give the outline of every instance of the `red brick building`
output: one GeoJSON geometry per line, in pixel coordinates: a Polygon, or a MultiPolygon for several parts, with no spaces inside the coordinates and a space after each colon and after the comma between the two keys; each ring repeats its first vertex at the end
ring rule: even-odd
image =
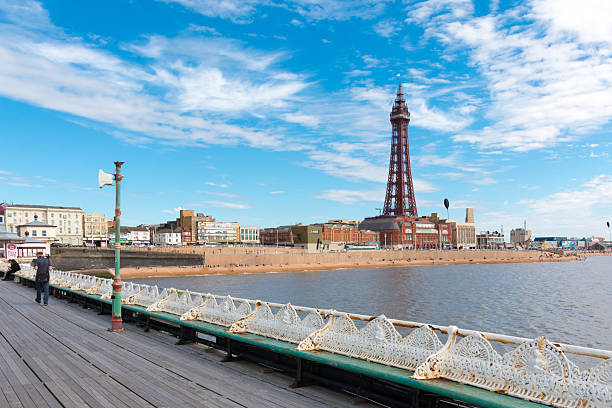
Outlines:
{"type": "Polygon", "coordinates": [[[452,230],[450,226],[445,224],[439,223],[435,217],[410,217],[387,215],[367,218],[359,225],[361,230],[367,229],[378,232],[381,247],[392,248],[421,249],[440,249],[449,247],[452,242],[452,230]]]}
{"type": "Polygon", "coordinates": [[[271,245],[290,246],[294,246],[294,239],[292,230],[292,226],[278,226],[280,227],[260,229],[260,243],[264,245],[271,245]]]}

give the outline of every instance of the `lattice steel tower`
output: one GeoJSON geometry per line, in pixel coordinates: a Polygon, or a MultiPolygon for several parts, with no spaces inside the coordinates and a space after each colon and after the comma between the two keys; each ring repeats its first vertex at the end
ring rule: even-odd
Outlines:
{"type": "Polygon", "coordinates": [[[394,105],[390,115],[390,119],[392,126],[392,138],[388,180],[384,207],[383,211],[383,215],[408,216],[418,217],[411,173],[408,140],[408,127],[410,119],[410,115],[404,97],[400,82],[394,105]]]}

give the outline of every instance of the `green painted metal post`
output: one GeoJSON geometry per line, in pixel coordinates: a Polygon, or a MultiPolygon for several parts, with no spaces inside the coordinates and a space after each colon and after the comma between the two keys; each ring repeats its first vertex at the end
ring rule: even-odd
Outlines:
{"type": "Polygon", "coordinates": [[[115,274],[112,286],[113,287],[111,327],[109,330],[113,332],[123,331],[122,327],[121,304],[121,291],[122,285],[120,277],[120,250],[121,246],[120,239],[120,217],[121,213],[120,206],[120,186],[122,178],[121,171],[121,167],[124,162],[115,161],[114,163],[116,167],[115,179],[116,191],[115,226],[115,274]]]}

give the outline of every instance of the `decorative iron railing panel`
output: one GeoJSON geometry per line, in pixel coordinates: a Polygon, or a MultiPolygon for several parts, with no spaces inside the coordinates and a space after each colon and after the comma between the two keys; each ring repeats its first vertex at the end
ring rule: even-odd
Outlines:
{"type": "MultiPolygon", "coordinates": [[[[420,380],[442,378],[501,393],[562,408],[586,407],[612,407],[612,351],[562,344],[552,343],[544,337],[530,339],[443,326],[378,317],[252,300],[205,294],[173,289],[160,289],[156,286],[126,282],[123,287],[122,303],[143,306],[150,312],[163,312],[179,315],[181,320],[198,320],[223,326],[231,333],[247,332],[298,344],[297,349],[303,351],[322,350],[409,370],[408,375],[420,380]],[[568,359],[568,353],[600,359],[591,369],[582,369],[568,359]],[[515,344],[516,348],[504,354],[498,353],[493,344],[515,344]],[[406,327],[414,329],[403,338],[395,327],[406,327]],[[449,335],[443,346],[435,331],[449,335]],[[366,325],[359,330],[354,321],[366,321],[366,325]]],[[[50,274],[50,282],[58,287],[100,296],[108,300],[112,294],[112,280],[53,270],[50,274]]],[[[35,279],[35,271],[30,265],[24,265],[18,276],[35,279]]]]}

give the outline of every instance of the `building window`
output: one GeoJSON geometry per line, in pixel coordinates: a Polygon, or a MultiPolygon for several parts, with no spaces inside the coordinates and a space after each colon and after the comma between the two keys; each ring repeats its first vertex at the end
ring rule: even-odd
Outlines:
{"type": "Polygon", "coordinates": [[[45,237],[47,236],[46,230],[42,230],[42,236],[45,237]]]}
{"type": "Polygon", "coordinates": [[[28,217],[28,213],[26,211],[25,216],[26,217],[28,217]]]}
{"type": "Polygon", "coordinates": [[[72,233],[71,232],[71,228],[69,226],[68,230],[68,234],[72,233]]]}
{"type": "Polygon", "coordinates": [[[37,230],[33,230],[32,232],[32,236],[37,236],[37,230]]]}

